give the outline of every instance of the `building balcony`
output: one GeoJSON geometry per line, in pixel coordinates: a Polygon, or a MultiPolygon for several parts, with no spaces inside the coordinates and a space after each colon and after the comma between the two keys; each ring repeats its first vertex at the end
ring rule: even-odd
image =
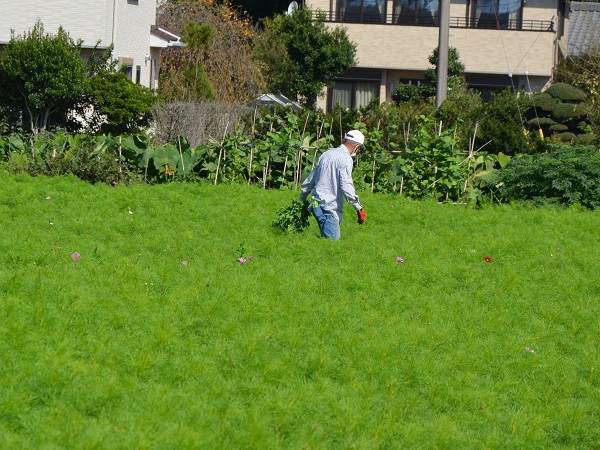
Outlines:
{"type": "MultiPolygon", "coordinates": [[[[400,26],[439,27],[439,15],[435,14],[423,14],[406,16],[393,14],[353,13],[348,13],[319,11],[319,14],[323,14],[326,22],[345,24],[370,24],[400,26]]],[[[555,32],[554,21],[542,20],[531,20],[513,19],[506,16],[501,16],[497,18],[488,18],[482,17],[478,18],[452,17],[449,18],[451,28],[497,29],[505,30],[544,32],[555,32]]]]}

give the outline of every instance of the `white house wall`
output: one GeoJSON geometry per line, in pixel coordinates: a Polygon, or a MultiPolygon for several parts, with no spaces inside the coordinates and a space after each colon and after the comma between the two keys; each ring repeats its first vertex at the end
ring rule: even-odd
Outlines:
{"type": "Polygon", "coordinates": [[[154,24],[156,12],[156,0],[0,0],[0,10],[2,14],[0,21],[0,44],[9,43],[12,29],[19,36],[32,29],[38,18],[42,21],[46,33],[56,34],[59,26],[63,27],[75,41],[81,38],[84,47],[93,47],[100,40],[100,46],[106,48],[112,43],[114,47],[113,58],[133,64],[133,82],[136,76],[136,66],[140,66],[140,84],[151,87],[152,65],[145,55],[153,56],[157,59],[157,51],[150,48],[150,26],[154,24]]]}
{"type": "Polygon", "coordinates": [[[101,38],[103,46],[111,43],[113,17],[112,12],[113,0],[74,1],[70,0],[0,0],[0,11],[2,11],[2,18],[0,22],[0,41],[4,43],[10,41],[11,29],[15,31],[15,35],[21,35],[33,28],[37,20],[41,19],[47,33],[56,33],[60,25],[76,40],[81,38],[86,46],[94,46],[97,40],[101,38]]]}

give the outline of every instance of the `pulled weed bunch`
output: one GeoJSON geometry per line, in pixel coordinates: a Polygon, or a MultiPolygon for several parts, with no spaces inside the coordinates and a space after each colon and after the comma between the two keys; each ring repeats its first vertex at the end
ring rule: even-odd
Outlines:
{"type": "Polygon", "coordinates": [[[296,233],[301,232],[310,225],[310,213],[308,210],[308,202],[303,202],[299,200],[293,200],[290,205],[282,208],[277,212],[278,216],[272,223],[272,226],[284,232],[296,233]]]}

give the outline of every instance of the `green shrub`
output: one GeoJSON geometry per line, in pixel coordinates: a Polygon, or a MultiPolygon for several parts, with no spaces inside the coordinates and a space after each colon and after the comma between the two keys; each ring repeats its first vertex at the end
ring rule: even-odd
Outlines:
{"type": "Polygon", "coordinates": [[[564,102],[578,102],[583,101],[587,98],[585,92],[569,84],[565,83],[555,83],[546,90],[546,93],[564,102]]]}
{"type": "Polygon", "coordinates": [[[556,125],[556,122],[550,118],[546,117],[542,117],[538,118],[535,118],[528,121],[528,125],[531,127],[537,127],[548,128],[554,125],[556,125]]]}
{"type": "Polygon", "coordinates": [[[35,139],[29,139],[25,136],[15,134],[0,140],[0,157],[4,158],[3,168],[8,171],[14,173],[24,172],[34,176],[40,175],[57,176],[72,174],[89,183],[110,182],[118,180],[120,171],[118,157],[114,148],[109,148],[102,145],[99,139],[82,134],[69,135],[64,132],[39,134],[35,139]]]}
{"type": "Polygon", "coordinates": [[[567,205],[578,203],[593,210],[600,205],[600,152],[596,147],[579,145],[567,146],[554,146],[552,151],[547,153],[535,155],[526,155],[512,159],[508,165],[500,171],[500,178],[503,184],[499,188],[499,196],[503,201],[522,200],[538,203],[553,203],[567,205]]]}
{"type": "Polygon", "coordinates": [[[593,143],[595,138],[592,135],[586,134],[575,135],[574,143],[584,145],[588,145],[593,143]]]}
{"type": "Polygon", "coordinates": [[[570,132],[565,132],[561,133],[554,133],[553,138],[560,142],[565,143],[571,143],[575,140],[576,136],[574,133],[570,132]]]}
{"type": "Polygon", "coordinates": [[[538,111],[549,112],[553,111],[557,103],[556,99],[547,93],[540,93],[533,95],[532,100],[533,107],[535,107],[538,111]]]}
{"type": "Polygon", "coordinates": [[[559,122],[566,122],[579,120],[587,115],[589,111],[588,107],[586,105],[567,103],[559,103],[556,107],[552,113],[552,117],[559,122]]]}
{"type": "Polygon", "coordinates": [[[516,96],[509,88],[500,93],[492,95],[492,99],[483,105],[480,131],[476,139],[476,146],[480,147],[484,145],[486,150],[491,153],[497,154],[501,152],[508,155],[512,155],[532,152],[532,148],[528,144],[528,140],[523,131],[522,114],[527,108],[528,98],[525,96],[516,96]]]}
{"type": "Polygon", "coordinates": [[[94,153],[91,148],[81,147],[75,147],[53,158],[51,157],[39,162],[39,173],[51,176],[72,174],[83,180],[93,184],[98,183],[109,183],[119,179],[119,166],[117,157],[113,152],[94,153]]]}
{"type": "Polygon", "coordinates": [[[416,85],[400,83],[397,87],[395,92],[392,96],[392,100],[398,105],[403,103],[412,102],[417,102],[421,101],[421,96],[422,96],[420,87],[416,85]]]}
{"type": "Polygon", "coordinates": [[[570,128],[566,125],[562,124],[554,124],[549,127],[549,130],[555,132],[563,132],[568,130],[570,128]]]}

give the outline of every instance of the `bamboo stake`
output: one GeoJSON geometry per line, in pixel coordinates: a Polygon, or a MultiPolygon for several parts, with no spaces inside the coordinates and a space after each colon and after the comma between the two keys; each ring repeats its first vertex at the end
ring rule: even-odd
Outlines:
{"type": "Polygon", "coordinates": [[[249,166],[248,181],[248,185],[252,184],[251,183],[252,173],[252,168],[254,153],[254,139],[255,129],[256,117],[257,107],[255,107],[253,114],[253,119],[251,133],[251,146],[250,157],[249,166]]]}
{"type": "Polygon", "coordinates": [[[267,154],[267,159],[266,164],[263,168],[263,188],[266,189],[266,183],[268,174],[270,157],[270,153],[267,154]]]}
{"type": "Polygon", "coordinates": [[[376,160],[374,159],[373,159],[372,170],[372,178],[371,189],[371,193],[375,192],[374,191],[375,175],[376,160]]]}
{"type": "Polygon", "coordinates": [[[410,121],[407,125],[403,125],[404,136],[405,146],[406,147],[408,146],[408,142],[410,133],[410,121]]]}
{"type": "Polygon", "coordinates": [[[297,174],[295,181],[295,189],[297,189],[300,181],[301,172],[302,158],[302,149],[299,149],[298,154],[297,174]]]}
{"type": "Polygon", "coordinates": [[[322,120],[320,128],[318,128],[317,133],[316,147],[315,151],[311,168],[311,170],[314,169],[316,163],[318,151],[319,149],[319,141],[322,130],[324,123],[322,120]]]}
{"type": "Polygon", "coordinates": [[[320,147],[316,146],[313,159],[311,170],[314,169],[315,163],[317,159],[317,155],[320,147]]]}
{"type": "Polygon", "coordinates": [[[146,153],[145,170],[144,179],[144,183],[147,184],[147,179],[148,171],[149,159],[147,151],[146,153]]]}
{"type": "Polygon", "coordinates": [[[401,179],[401,181],[399,194],[401,197],[403,190],[403,184],[404,178],[402,174],[401,179]]]}
{"type": "Polygon", "coordinates": [[[217,185],[218,176],[220,167],[221,157],[223,149],[220,147],[219,153],[217,166],[216,170],[215,177],[214,185],[217,185]]]}
{"type": "MultiPolygon", "coordinates": [[[[372,194],[374,191],[375,177],[376,163],[376,159],[377,153],[376,151],[373,157],[372,172],[372,177],[371,190],[372,194]]],[[[376,131],[379,131],[381,120],[378,120],[376,131]]],[[[357,159],[357,166],[358,164],[358,157],[357,159]]]]}
{"type": "Polygon", "coordinates": [[[122,179],[122,136],[119,136],[119,174],[120,182],[122,179]]]}
{"type": "Polygon", "coordinates": [[[302,134],[302,138],[303,140],[304,136],[306,130],[308,119],[310,115],[310,113],[308,113],[306,119],[302,134]]]}
{"type": "Polygon", "coordinates": [[[218,162],[216,170],[214,185],[217,185],[220,166],[221,160],[221,156],[223,152],[223,146],[229,123],[227,123],[225,129],[219,152],[218,162]]]}
{"type": "Polygon", "coordinates": [[[468,161],[469,159],[468,166],[467,177],[466,177],[464,185],[463,192],[465,192],[468,186],[469,176],[473,154],[474,152],[474,145],[477,131],[478,127],[478,123],[476,123],[475,126],[473,136],[472,138],[469,138],[469,148],[468,161]]]}
{"type": "MultiPolygon", "coordinates": [[[[287,166],[288,159],[288,155],[286,153],[285,162],[284,160],[283,176],[283,182],[285,182],[285,177],[287,166]]],[[[295,178],[295,172],[294,174],[294,180],[295,178]]]]}
{"type": "Polygon", "coordinates": [[[181,144],[181,138],[182,137],[178,136],[178,147],[180,155],[181,165],[182,163],[182,172],[185,173],[185,167],[182,153],[181,144]]]}
{"type": "Polygon", "coordinates": [[[252,184],[251,183],[252,171],[253,158],[253,154],[254,146],[251,144],[250,156],[248,174],[248,185],[252,184]]]}

